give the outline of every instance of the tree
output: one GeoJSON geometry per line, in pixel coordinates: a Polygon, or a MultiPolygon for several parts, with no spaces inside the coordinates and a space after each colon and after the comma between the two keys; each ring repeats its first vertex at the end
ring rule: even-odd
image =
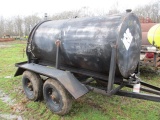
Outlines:
{"type": "Polygon", "coordinates": [[[1,15],[0,20],[0,39],[4,34],[4,28],[5,30],[4,23],[4,19],[1,15]]]}
{"type": "Polygon", "coordinates": [[[115,2],[115,3],[111,8],[108,13],[109,14],[117,14],[121,12],[118,10],[118,1],[115,2]]]}
{"type": "Polygon", "coordinates": [[[57,14],[54,15],[50,18],[54,20],[64,19],[68,19],[72,18],[79,17],[80,11],[78,10],[76,11],[68,11],[62,12],[58,14],[57,14]]]}
{"type": "Polygon", "coordinates": [[[13,19],[9,19],[5,20],[5,27],[4,34],[10,35],[14,35],[15,31],[14,33],[14,24],[13,19]]]}
{"type": "Polygon", "coordinates": [[[35,14],[33,15],[31,15],[24,18],[24,35],[29,35],[29,33],[34,26],[41,21],[42,21],[40,17],[39,17],[35,14]]]}
{"type": "Polygon", "coordinates": [[[160,22],[160,1],[156,1],[156,2],[148,4],[144,6],[140,6],[135,9],[134,12],[135,14],[136,12],[137,16],[139,16],[141,18],[149,18],[154,22],[160,22]]]}
{"type": "Polygon", "coordinates": [[[18,16],[14,18],[14,35],[18,36],[22,36],[23,34],[23,28],[22,27],[23,23],[23,19],[19,16],[18,16]]]}

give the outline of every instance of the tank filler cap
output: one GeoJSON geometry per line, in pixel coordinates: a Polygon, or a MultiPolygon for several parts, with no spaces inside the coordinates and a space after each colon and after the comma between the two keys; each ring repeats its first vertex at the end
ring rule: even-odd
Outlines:
{"type": "Polygon", "coordinates": [[[126,9],[126,13],[128,13],[132,12],[132,9],[126,9]]]}

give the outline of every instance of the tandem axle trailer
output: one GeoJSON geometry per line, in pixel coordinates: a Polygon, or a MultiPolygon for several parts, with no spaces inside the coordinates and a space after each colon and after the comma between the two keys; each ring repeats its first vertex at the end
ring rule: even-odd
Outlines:
{"type": "MultiPolygon", "coordinates": [[[[115,70],[116,66],[115,61],[115,50],[113,47],[112,52],[112,54],[110,66],[109,76],[104,75],[93,72],[87,71],[82,69],[78,69],[61,66],[58,64],[59,60],[57,57],[57,66],[59,69],[52,67],[37,64],[33,63],[23,62],[15,64],[18,68],[17,73],[16,71],[15,76],[18,76],[23,74],[22,81],[24,90],[26,95],[28,99],[35,101],[41,99],[44,95],[44,99],[49,109],[54,113],[61,115],[67,114],[71,108],[72,101],[73,99],[77,99],[82,96],[91,91],[108,96],[115,95],[123,96],[158,102],[160,102],[160,88],[142,81],[141,79],[134,74],[127,80],[122,78],[119,78],[115,77],[115,70]],[[79,79],[79,77],[77,77],[77,73],[79,75],[83,75],[88,76],[89,79],[79,79]],[[135,90],[136,89],[140,89],[138,90],[143,91],[146,93],[142,93],[132,92],[133,87],[135,90]],[[133,86],[138,84],[142,85],[140,86],[142,87],[136,88],[133,86]],[[123,90],[121,89],[125,87],[130,91],[123,90]],[[96,86],[91,84],[97,82],[98,84],[96,86]]],[[[137,71],[138,73],[138,68],[137,71]]]]}

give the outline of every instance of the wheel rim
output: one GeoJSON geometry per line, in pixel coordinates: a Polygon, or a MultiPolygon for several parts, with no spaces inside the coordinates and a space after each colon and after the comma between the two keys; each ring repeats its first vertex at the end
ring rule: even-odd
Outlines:
{"type": "Polygon", "coordinates": [[[55,112],[60,110],[62,106],[62,99],[60,94],[53,86],[51,87],[46,88],[46,96],[48,103],[51,108],[53,108],[53,109],[55,112]]]}
{"type": "Polygon", "coordinates": [[[26,93],[26,94],[31,95],[33,95],[34,91],[33,93],[33,87],[32,82],[27,78],[23,78],[25,79],[24,82],[24,89],[26,93]]]}

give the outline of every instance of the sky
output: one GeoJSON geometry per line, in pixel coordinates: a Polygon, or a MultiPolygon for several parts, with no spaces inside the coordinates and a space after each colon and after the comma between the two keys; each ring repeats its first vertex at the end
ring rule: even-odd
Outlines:
{"type": "Polygon", "coordinates": [[[38,14],[40,17],[44,16],[44,13],[46,13],[49,15],[51,15],[65,11],[74,10],[75,10],[79,9],[83,7],[87,7],[91,9],[91,10],[102,11],[107,11],[111,8],[116,7],[121,11],[128,9],[128,8],[133,9],[137,7],[137,6],[141,6],[152,2],[155,0],[3,0],[1,1],[0,12],[0,16],[2,16],[6,18],[20,15],[21,16],[25,16],[34,14],[38,14]]]}

